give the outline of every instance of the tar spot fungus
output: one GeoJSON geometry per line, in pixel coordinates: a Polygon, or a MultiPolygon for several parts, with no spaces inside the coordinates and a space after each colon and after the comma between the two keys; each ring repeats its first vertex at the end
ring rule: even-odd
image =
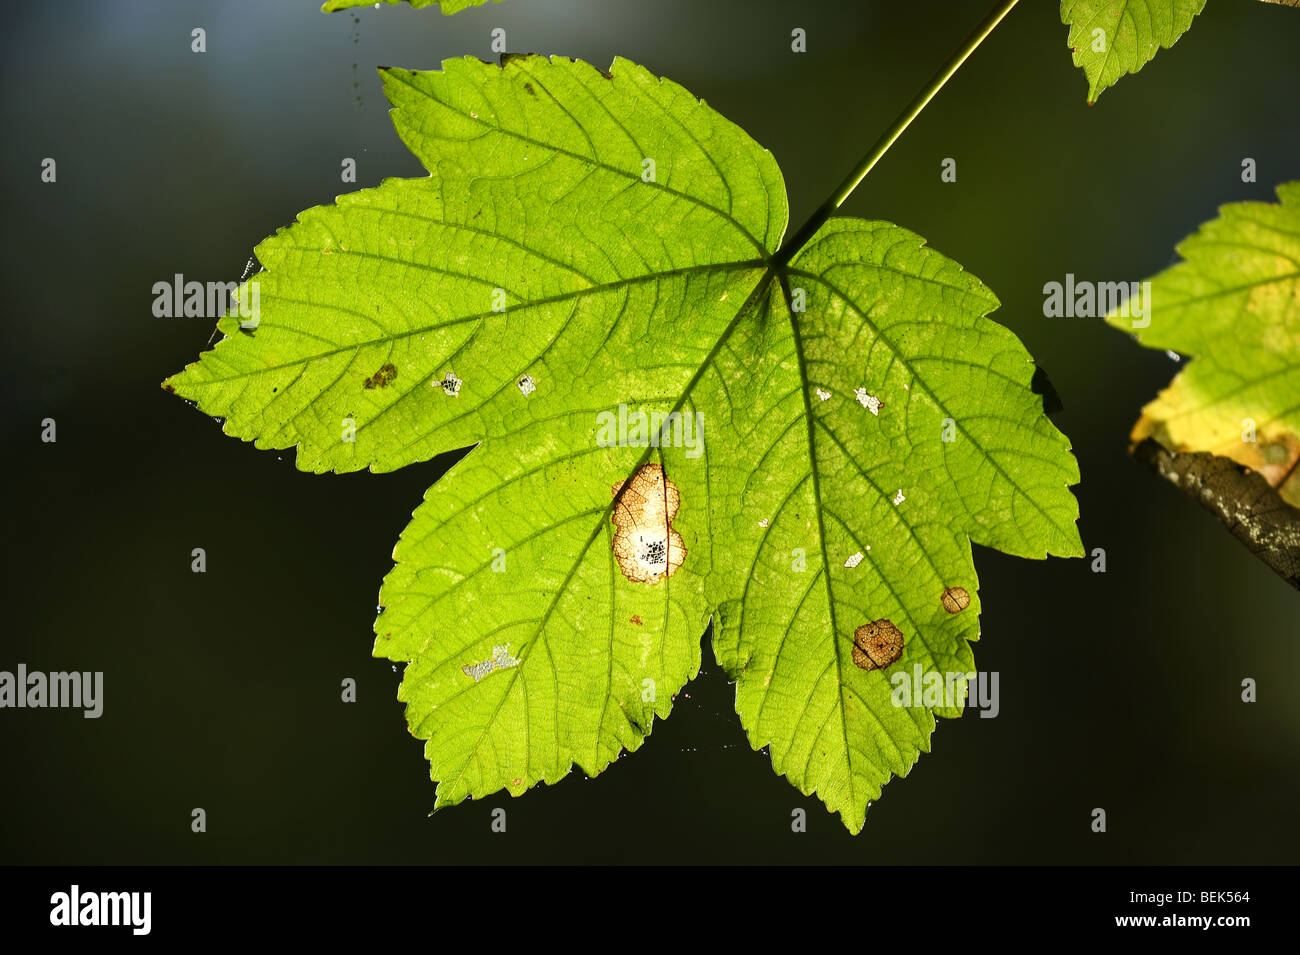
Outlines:
{"type": "Polygon", "coordinates": [[[686,555],[686,548],[680,534],[670,526],[679,509],[680,495],[677,486],[664,475],[662,467],[657,464],[646,464],[641,467],[629,482],[621,482],[611,487],[611,494],[616,498],[611,517],[616,530],[612,546],[613,553],[623,575],[634,583],[657,583],[661,578],[672,576],[682,564],[686,555]]]}
{"type": "Polygon", "coordinates": [[[861,669],[868,671],[889,666],[901,657],[905,641],[902,633],[889,619],[882,619],[858,627],[855,631],[852,658],[854,664],[861,669]]]}
{"type": "Polygon", "coordinates": [[[446,395],[452,397],[458,397],[463,381],[456,376],[453,372],[447,372],[444,378],[431,383],[435,387],[441,387],[446,395]]]}
{"type": "Polygon", "coordinates": [[[375,388],[380,388],[388,386],[397,376],[397,368],[391,363],[385,363],[371,376],[363,381],[363,387],[367,390],[371,390],[375,388]]]}
{"type": "Polygon", "coordinates": [[[970,596],[968,591],[959,586],[952,586],[945,589],[941,596],[941,601],[944,608],[949,614],[956,614],[966,609],[970,603],[970,596]]]}

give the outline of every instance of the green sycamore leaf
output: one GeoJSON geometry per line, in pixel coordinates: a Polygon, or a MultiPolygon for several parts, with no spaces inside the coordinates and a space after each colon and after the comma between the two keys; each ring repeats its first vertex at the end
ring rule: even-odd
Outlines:
{"type": "Polygon", "coordinates": [[[1166,389],[1145,408],[1131,435],[1135,443],[1150,436],[1171,452],[1207,452],[1234,460],[1260,473],[1293,506],[1300,507],[1300,306],[1300,182],[1278,186],[1279,203],[1245,202],[1221,206],[1219,215],[1176,246],[1183,260],[1151,279],[1148,308],[1114,310],[1106,320],[1114,326],[1134,333],[1141,344],[1194,357],[1166,389]],[[1145,312],[1149,319],[1128,317],[1134,312],[1145,312]]]}
{"type": "Polygon", "coordinates": [[[372,6],[378,2],[390,4],[407,3],[414,8],[423,8],[431,6],[439,6],[444,14],[449,15],[471,7],[485,4],[489,0],[326,0],[321,9],[324,13],[363,6],[372,6]]]}
{"type": "Polygon", "coordinates": [[[257,320],[222,319],[223,341],[165,384],[261,448],[297,448],[297,465],[307,471],[391,470],[455,448],[474,448],[429,490],[401,537],[381,593],[374,654],[407,664],[399,693],[412,733],[425,743],[439,806],[561,779],[575,764],[592,776],[643,741],[700,664],[700,636],[713,621],[715,655],[737,686],[737,707],[753,747],[770,746],[774,768],[860,831],[868,802],[928,748],[935,717],[959,715],[980,625],[971,540],[1021,556],[1080,555],[1073,455],[1031,389],[1032,360],[1012,333],[984,317],[999,303],[983,284],[909,232],[889,223],[833,218],[794,256],[777,256],[788,219],[783,179],[771,154],[683,88],[621,58],[605,73],[573,60],[507,56],[501,67],[463,58],[432,72],[384,71],[396,129],[430,176],[385,182],[310,211],[258,247],[257,320]],[[895,701],[891,676],[956,673],[948,696],[895,701]]]}
{"type": "Polygon", "coordinates": [[[1060,11],[1062,23],[1070,27],[1067,42],[1072,51],[1074,65],[1083,69],[1089,86],[1088,103],[1095,102],[1102,91],[1113,85],[1124,75],[1137,72],[1156,55],[1158,49],[1171,47],[1190,27],[1193,19],[1204,9],[1206,0],[1061,0],[1060,11]]]}

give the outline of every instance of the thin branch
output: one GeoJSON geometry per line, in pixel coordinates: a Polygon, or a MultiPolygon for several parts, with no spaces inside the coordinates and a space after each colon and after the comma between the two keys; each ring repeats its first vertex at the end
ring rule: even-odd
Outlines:
{"type": "Polygon", "coordinates": [[[1215,515],[1242,544],[1292,586],[1300,590],[1300,511],[1285,502],[1278,491],[1259,474],[1230,459],[1204,452],[1186,453],[1170,452],[1152,438],[1146,438],[1133,449],[1134,456],[1215,515]]]}

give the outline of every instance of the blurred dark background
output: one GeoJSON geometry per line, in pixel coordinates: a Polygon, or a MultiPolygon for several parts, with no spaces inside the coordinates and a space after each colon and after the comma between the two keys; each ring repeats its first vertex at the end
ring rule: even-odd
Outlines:
{"type": "Polygon", "coordinates": [[[71,0],[9,9],[3,33],[4,353],[5,606],[0,669],[104,670],[106,711],[98,721],[69,710],[0,710],[0,863],[406,862],[1295,863],[1300,762],[1300,599],[1209,516],[1126,456],[1126,435],[1139,410],[1179,367],[1096,320],[1043,318],[1041,285],[1052,279],[1139,280],[1170,264],[1174,245],[1227,201],[1273,199],[1273,185],[1300,176],[1300,12],[1244,0],[1212,0],[1184,39],[1089,106],[1053,0],[1022,2],[859,188],[843,211],[907,225],[982,278],[1004,302],[994,317],[1018,332],[1065,402],[1055,419],[1078,450],[1084,546],[1107,550],[1105,575],[1082,560],[1029,562],[978,549],[984,610],[978,667],[1001,672],[1001,716],[944,721],[910,777],[889,784],[857,839],[749,749],[732,709],[732,691],[711,658],[643,748],[601,774],[427,814],[434,796],[421,746],[405,730],[394,667],[369,655],[376,596],[398,533],[445,460],[386,475],[312,476],[295,471],[291,455],[258,452],[158,387],[208,343],[211,321],[152,316],[152,284],[179,272],[198,281],[238,279],[254,245],[303,209],[390,176],[423,175],[392,130],[375,66],[435,67],[445,58],[490,54],[490,30],[505,27],[511,51],[575,55],[602,67],[621,54],[685,85],[773,150],[787,177],[794,227],[804,220],[991,6],[991,0],[846,3],[828,0],[510,0],[450,17],[401,7],[323,15],[316,0],[71,0]],[[339,182],[342,157],[358,159],[357,186],[339,182]],[[494,806],[508,807],[508,833],[489,832],[494,806]],[[809,832],[790,833],[791,809],[808,809],[809,832]],[[807,29],[808,53],[790,53],[791,28],[807,29]],[[207,549],[207,574],[190,573],[191,548],[207,549]],[[1259,703],[1240,702],[1242,678],[1258,680],[1259,703]],[[1240,182],[1242,157],[1258,161],[1258,184],[1240,182]],[[1108,810],[1108,833],[1090,832],[1092,808],[1108,810]],[[339,701],[344,677],[358,680],[358,703],[339,701]],[[958,182],[940,182],[942,158],[958,160],[958,182]],[[191,808],[207,810],[208,832],[190,832],[191,808]],[[57,183],[40,182],[42,158],[57,159],[57,183]],[[207,30],[207,53],[191,53],[191,28],[207,30]],[[57,419],[57,444],[39,440],[44,417],[57,419]]]}

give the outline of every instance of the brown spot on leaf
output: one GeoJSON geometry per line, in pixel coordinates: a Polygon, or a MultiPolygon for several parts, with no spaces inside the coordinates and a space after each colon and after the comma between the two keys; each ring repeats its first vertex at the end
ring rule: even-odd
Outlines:
{"type": "Polygon", "coordinates": [[[970,603],[970,596],[968,591],[959,586],[950,586],[944,590],[941,596],[941,601],[944,608],[949,614],[956,614],[966,609],[970,603]]]}
{"type": "Polygon", "coordinates": [[[628,621],[638,626],[642,626],[643,622],[639,616],[640,615],[633,615],[628,621]]]}
{"type": "Polygon", "coordinates": [[[870,670],[886,667],[894,663],[901,657],[905,641],[902,633],[889,619],[882,619],[858,627],[855,631],[852,655],[853,663],[861,669],[870,670]]]}
{"type": "Polygon", "coordinates": [[[363,387],[368,390],[389,385],[397,376],[397,368],[391,363],[386,363],[370,377],[363,381],[363,387]]]}
{"type": "Polygon", "coordinates": [[[1245,460],[1246,465],[1259,472],[1270,485],[1280,490],[1283,497],[1295,506],[1300,506],[1300,481],[1294,480],[1300,471],[1300,438],[1288,431],[1261,437],[1257,443],[1259,460],[1257,465],[1245,460]]]}
{"type": "Polygon", "coordinates": [[[639,469],[630,481],[612,485],[611,494],[616,498],[610,519],[616,528],[612,549],[621,571],[628,580],[637,583],[657,583],[662,577],[671,577],[682,564],[687,553],[681,535],[671,526],[680,506],[680,495],[677,486],[665,476],[659,464],[646,464],[639,469]]]}

